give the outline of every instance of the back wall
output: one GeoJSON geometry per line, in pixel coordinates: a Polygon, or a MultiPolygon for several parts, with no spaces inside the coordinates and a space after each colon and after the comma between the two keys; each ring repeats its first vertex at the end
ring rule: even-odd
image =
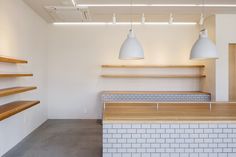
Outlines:
{"type": "MultiPolygon", "coordinates": [[[[100,74],[105,72],[101,69],[101,64],[197,64],[197,61],[189,61],[189,55],[192,45],[198,37],[199,30],[197,26],[135,26],[135,32],[145,51],[145,59],[137,61],[123,61],[118,59],[119,48],[126,37],[129,29],[129,26],[60,26],[50,25],[49,32],[48,75],[48,97],[49,107],[48,105],[49,118],[65,119],[76,118],[101,118],[101,104],[99,100],[99,92],[106,90],[147,90],[151,91],[160,90],[183,90],[187,91],[194,90],[199,90],[199,79],[113,79],[101,78],[100,74]]],[[[159,71],[153,70],[147,72],[158,73],[159,71]]],[[[145,73],[141,68],[137,73],[145,73]]],[[[120,69],[119,73],[124,72],[120,69]]]]}

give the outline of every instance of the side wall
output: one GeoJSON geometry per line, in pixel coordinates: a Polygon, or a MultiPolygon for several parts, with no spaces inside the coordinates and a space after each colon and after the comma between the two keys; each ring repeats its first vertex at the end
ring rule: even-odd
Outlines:
{"type": "Polygon", "coordinates": [[[19,65],[0,63],[0,73],[8,72],[9,73],[31,72],[35,75],[31,78],[24,78],[0,79],[0,89],[17,86],[38,86],[37,90],[20,94],[0,98],[0,105],[14,101],[21,100],[41,100],[40,104],[34,107],[9,118],[0,122],[0,157],[19,142],[47,119],[47,107],[46,96],[47,92],[46,87],[47,80],[46,73],[46,68],[47,64],[46,60],[47,44],[47,35],[48,25],[37,15],[23,2],[20,0],[0,0],[0,55],[8,56],[25,59],[29,61],[29,63],[25,65],[19,65]]]}
{"type": "Polygon", "coordinates": [[[229,43],[236,43],[236,15],[216,15],[216,43],[220,58],[216,63],[216,100],[219,101],[228,101],[229,99],[229,64],[228,60],[229,54],[229,43]]]}

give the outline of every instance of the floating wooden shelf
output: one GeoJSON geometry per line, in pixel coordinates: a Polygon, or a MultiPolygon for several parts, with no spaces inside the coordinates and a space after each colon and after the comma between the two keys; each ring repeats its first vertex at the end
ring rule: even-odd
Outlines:
{"type": "Polygon", "coordinates": [[[34,75],[32,74],[0,74],[0,78],[4,78],[15,77],[29,77],[34,75]]]}
{"type": "Polygon", "coordinates": [[[21,93],[32,90],[37,89],[37,87],[14,87],[12,88],[0,89],[0,97],[11,95],[21,93]]]}
{"type": "Polygon", "coordinates": [[[116,75],[109,74],[105,75],[106,74],[102,75],[101,76],[101,77],[108,78],[203,78],[207,76],[205,75],[179,75],[181,74],[177,75],[129,75],[131,74],[127,75],[120,75],[116,74],[116,75]]]}
{"type": "Polygon", "coordinates": [[[0,62],[11,63],[22,63],[20,64],[25,63],[29,63],[25,60],[15,59],[16,58],[2,57],[0,55],[0,62]]]}
{"type": "Polygon", "coordinates": [[[25,110],[40,103],[40,101],[18,101],[10,103],[0,106],[0,121],[1,121],[9,117],[25,110]]]}
{"type": "Polygon", "coordinates": [[[206,66],[204,65],[102,65],[102,68],[203,68],[206,66]]]}

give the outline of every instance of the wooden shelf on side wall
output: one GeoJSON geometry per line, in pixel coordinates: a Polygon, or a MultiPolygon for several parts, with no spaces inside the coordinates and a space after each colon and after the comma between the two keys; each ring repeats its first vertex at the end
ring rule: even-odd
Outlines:
{"type": "Polygon", "coordinates": [[[34,75],[32,74],[0,74],[0,78],[5,78],[18,77],[30,77],[34,75]]]}
{"type": "Polygon", "coordinates": [[[206,66],[204,65],[102,65],[102,68],[203,68],[206,66]]]}
{"type": "Polygon", "coordinates": [[[9,117],[25,110],[40,103],[40,101],[16,101],[14,102],[13,102],[0,106],[0,121],[1,121],[9,117]]]}
{"type": "Polygon", "coordinates": [[[0,89],[0,97],[9,96],[7,95],[12,95],[25,92],[32,90],[34,90],[38,88],[36,87],[14,87],[10,88],[0,89]]]}
{"type": "Polygon", "coordinates": [[[29,63],[25,60],[17,59],[13,58],[5,57],[0,56],[0,62],[11,63],[15,63],[24,64],[29,63]]]}
{"type": "Polygon", "coordinates": [[[101,75],[101,77],[106,78],[203,78],[207,76],[205,75],[199,75],[201,74],[193,75],[179,75],[181,74],[177,75],[130,75],[132,74],[126,75],[121,75],[115,74],[117,75],[109,74],[103,74],[105,75],[101,75]]]}

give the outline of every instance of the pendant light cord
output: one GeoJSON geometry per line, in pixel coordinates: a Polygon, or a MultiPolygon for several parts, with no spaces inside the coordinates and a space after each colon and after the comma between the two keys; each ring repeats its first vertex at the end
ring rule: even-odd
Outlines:
{"type": "Polygon", "coordinates": [[[201,29],[205,30],[205,19],[206,15],[205,6],[205,0],[202,0],[202,9],[203,19],[203,23],[202,27],[204,27],[201,29]]]}
{"type": "Polygon", "coordinates": [[[133,21],[132,17],[133,11],[133,0],[130,0],[130,5],[131,3],[130,10],[130,16],[131,28],[131,32],[133,29],[133,21]]]}

